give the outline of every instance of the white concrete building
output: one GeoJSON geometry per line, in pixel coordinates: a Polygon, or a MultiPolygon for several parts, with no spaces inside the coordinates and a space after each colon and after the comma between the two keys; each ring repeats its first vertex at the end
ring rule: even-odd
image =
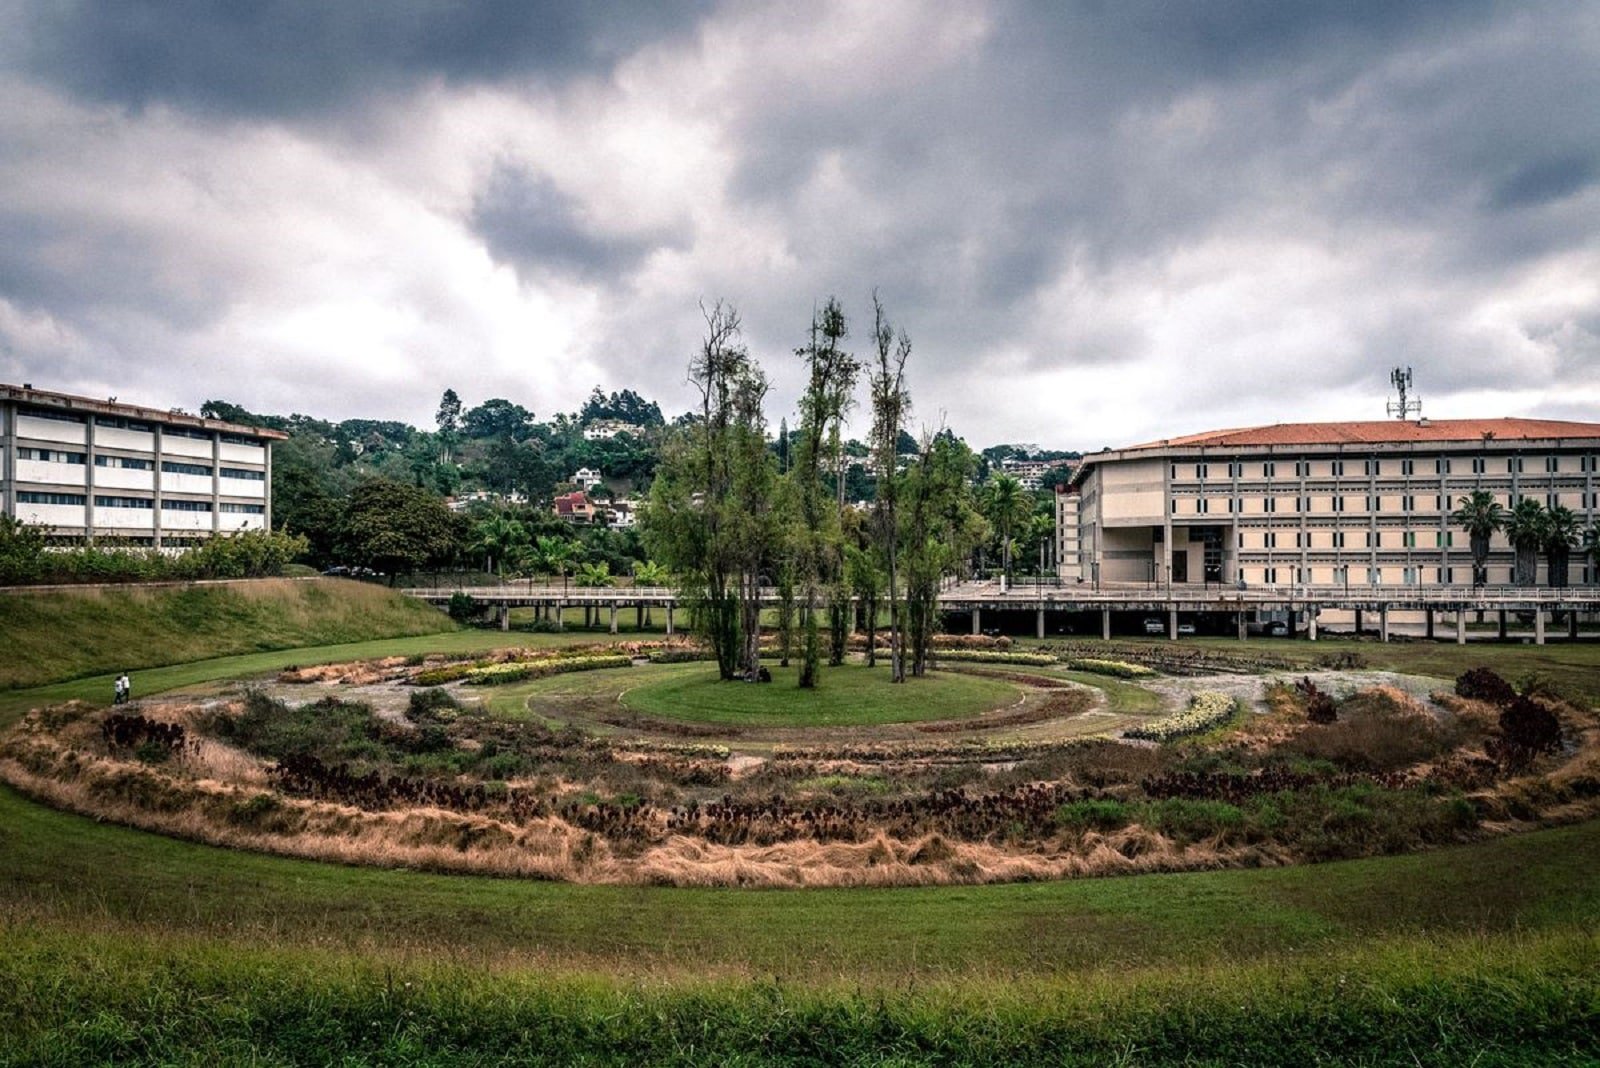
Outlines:
{"type": "Polygon", "coordinates": [[[577,470],[572,477],[571,482],[581,490],[586,492],[599,484],[603,481],[602,473],[598,470],[585,467],[577,470]]]}
{"type": "Polygon", "coordinates": [[[591,441],[612,439],[623,432],[637,438],[643,436],[643,428],[637,425],[617,420],[596,420],[586,425],[583,430],[584,439],[591,441]]]}
{"type": "MultiPolygon", "coordinates": [[[[1469,537],[1448,518],[1464,494],[1488,490],[1508,509],[1524,496],[1572,509],[1586,526],[1600,517],[1600,424],[1508,418],[1289,424],[1203,433],[1086,455],[1068,491],[1057,496],[1058,548],[1064,570],[1074,549],[1084,581],[1166,584],[1215,583],[1278,586],[1469,585],[1473,580],[1469,537]],[[1073,547],[1061,529],[1076,510],[1077,543],[1073,547]]],[[[1488,583],[1510,583],[1514,556],[1503,535],[1495,535],[1488,560],[1488,583]]],[[[1572,554],[1571,582],[1600,581],[1579,550],[1572,554]]]]}
{"type": "Polygon", "coordinates": [[[211,534],[271,528],[271,444],[287,436],[271,430],[19,386],[0,384],[0,512],[49,529],[51,539],[63,543],[114,538],[124,543],[158,547],[183,547],[211,534]]]}

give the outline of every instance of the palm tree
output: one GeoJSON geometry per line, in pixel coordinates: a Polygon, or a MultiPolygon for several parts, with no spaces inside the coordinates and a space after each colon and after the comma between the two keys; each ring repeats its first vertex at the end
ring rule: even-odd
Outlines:
{"type": "Polygon", "coordinates": [[[1505,510],[1488,490],[1475,490],[1469,495],[1464,495],[1458,499],[1458,507],[1450,516],[1451,522],[1465,530],[1469,534],[1473,563],[1473,584],[1478,587],[1487,583],[1486,562],[1492,536],[1504,526],[1505,510]]]}
{"type": "Polygon", "coordinates": [[[1002,561],[1001,592],[1007,592],[1011,563],[1012,537],[1013,530],[1028,519],[1033,509],[1033,503],[1030,496],[1017,479],[1001,474],[991,482],[986,502],[987,516],[994,525],[1001,541],[1002,561]]]}
{"type": "MultiPolygon", "coordinates": [[[[592,588],[610,587],[615,583],[607,561],[585,562],[579,565],[574,580],[575,584],[581,587],[592,588]]],[[[584,613],[586,627],[591,625],[591,612],[594,620],[598,620],[597,606],[586,603],[584,613]]]]}
{"type": "Polygon", "coordinates": [[[563,598],[557,609],[557,629],[562,628],[562,615],[565,607],[566,577],[573,567],[579,554],[579,548],[575,543],[559,537],[541,536],[536,541],[533,553],[540,571],[547,574],[560,574],[563,579],[563,598]]]}
{"type": "Polygon", "coordinates": [[[480,520],[473,528],[474,539],[473,550],[485,553],[485,570],[503,576],[507,557],[514,555],[517,549],[528,544],[528,532],[521,522],[501,514],[495,514],[480,520]]]}
{"type": "MultiPolygon", "coordinates": [[[[1581,546],[1592,566],[1600,560],[1600,524],[1589,527],[1582,532],[1581,541],[1581,546]]],[[[1589,577],[1592,584],[1596,581],[1596,576],[1592,570],[1589,577]]]]}
{"type": "Polygon", "coordinates": [[[1562,505],[1555,505],[1546,511],[1543,547],[1547,558],[1547,584],[1552,587],[1565,587],[1569,585],[1570,555],[1572,547],[1579,542],[1582,531],[1578,518],[1572,510],[1562,505]]]}
{"type": "Polygon", "coordinates": [[[1548,517],[1543,506],[1535,498],[1525,497],[1516,503],[1504,520],[1503,529],[1515,552],[1514,583],[1521,586],[1535,585],[1538,553],[1545,541],[1548,517]]]}
{"type": "MultiPolygon", "coordinates": [[[[666,567],[652,560],[637,562],[633,568],[634,586],[654,588],[666,585],[670,577],[666,567]]],[[[650,602],[643,602],[641,625],[647,627],[652,625],[650,602]]]]}

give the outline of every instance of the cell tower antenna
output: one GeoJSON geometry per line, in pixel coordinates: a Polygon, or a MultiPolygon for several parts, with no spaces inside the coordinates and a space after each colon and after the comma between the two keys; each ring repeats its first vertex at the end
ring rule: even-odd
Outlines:
{"type": "Polygon", "coordinates": [[[1390,380],[1398,395],[1398,401],[1389,401],[1386,406],[1388,414],[1403,421],[1412,413],[1416,413],[1420,418],[1421,402],[1419,397],[1408,397],[1413,381],[1412,369],[1408,366],[1404,368],[1396,367],[1392,370],[1390,380]]]}

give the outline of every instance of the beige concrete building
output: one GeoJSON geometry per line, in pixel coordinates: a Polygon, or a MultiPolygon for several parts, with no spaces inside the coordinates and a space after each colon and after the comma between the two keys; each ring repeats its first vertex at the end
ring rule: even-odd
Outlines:
{"type": "MultiPolygon", "coordinates": [[[[1470,586],[1472,562],[1468,537],[1448,519],[1462,496],[1480,489],[1489,491],[1508,509],[1524,496],[1572,509],[1586,525],[1597,520],[1597,462],[1600,458],[1600,424],[1510,418],[1290,424],[1210,432],[1086,455],[1068,490],[1057,497],[1058,549],[1064,576],[1105,583],[1264,585],[1269,586],[1470,586]],[[1078,573],[1066,570],[1075,554],[1078,573]]],[[[1510,583],[1513,559],[1503,535],[1495,536],[1488,562],[1488,583],[1510,583]]],[[[1600,578],[1577,551],[1572,558],[1571,582],[1592,583],[1600,578]]]]}
{"type": "Polygon", "coordinates": [[[50,538],[59,544],[114,539],[123,544],[169,548],[185,547],[213,534],[271,528],[271,444],[286,435],[270,430],[20,386],[0,384],[0,512],[48,529],[50,538]]]}

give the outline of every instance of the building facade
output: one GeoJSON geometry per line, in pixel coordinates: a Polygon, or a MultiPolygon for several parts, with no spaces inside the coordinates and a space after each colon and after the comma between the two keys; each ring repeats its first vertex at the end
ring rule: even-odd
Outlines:
{"type": "MultiPolygon", "coordinates": [[[[1075,498],[1078,572],[1084,581],[1162,584],[1211,583],[1281,586],[1316,585],[1469,585],[1473,576],[1469,538],[1449,518],[1462,496],[1485,489],[1508,509],[1523,497],[1570,508],[1586,526],[1597,522],[1600,424],[1512,418],[1482,420],[1426,420],[1274,425],[1193,435],[1085,456],[1068,492],[1058,495],[1058,518],[1070,522],[1063,499],[1075,498]]],[[[1489,547],[1488,582],[1510,583],[1514,556],[1503,534],[1497,534],[1489,547]]],[[[1571,581],[1595,583],[1592,564],[1573,552],[1571,581]]],[[[1062,563],[1068,561],[1068,541],[1058,533],[1062,563]]]]}
{"type": "Polygon", "coordinates": [[[0,384],[0,511],[45,529],[54,543],[107,541],[160,548],[184,548],[216,533],[271,529],[271,445],[287,436],[271,430],[19,386],[0,384]]]}

